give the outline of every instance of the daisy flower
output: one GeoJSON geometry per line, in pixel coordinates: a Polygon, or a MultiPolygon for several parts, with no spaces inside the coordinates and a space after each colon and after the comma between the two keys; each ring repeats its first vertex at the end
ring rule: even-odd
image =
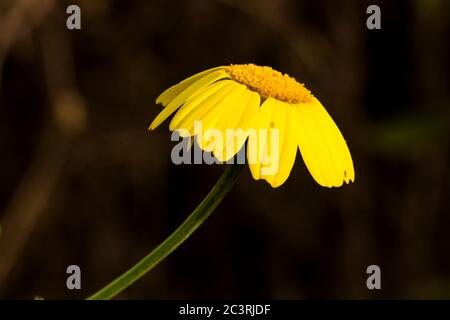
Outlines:
{"type": "Polygon", "coordinates": [[[289,176],[295,162],[298,148],[308,170],[317,183],[326,187],[337,187],[354,180],[354,170],[351,156],[345,140],[335,123],[320,102],[305,86],[286,74],[281,73],[269,67],[250,64],[236,64],[209,69],[194,75],[167,89],[156,99],[156,103],[161,103],[164,107],[148,128],[152,131],[175,112],[169,126],[170,131],[178,131],[180,135],[194,137],[202,150],[213,152],[214,156],[221,161],[228,161],[247,143],[247,162],[254,180],[265,179],[273,188],[283,184],[289,176]],[[211,144],[212,135],[207,132],[212,129],[218,130],[224,136],[222,143],[211,144]],[[201,122],[201,131],[196,131],[195,122],[201,122]],[[239,135],[229,134],[229,130],[241,132],[239,135]],[[265,170],[274,166],[276,170],[265,170]]]}

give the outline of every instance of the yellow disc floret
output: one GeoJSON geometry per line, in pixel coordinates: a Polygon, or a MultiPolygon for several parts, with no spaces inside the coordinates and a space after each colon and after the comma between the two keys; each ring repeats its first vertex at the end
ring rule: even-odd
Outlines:
{"type": "Polygon", "coordinates": [[[254,64],[235,64],[226,67],[225,70],[233,80],[246,86],[251,90],[258,92],[264,99],[273,98],[285,102],[294,104],[310,102],[312,98],[311,92],[293,78],[288,75],[275,70],[267,66],[258,66],[254,64]]]}

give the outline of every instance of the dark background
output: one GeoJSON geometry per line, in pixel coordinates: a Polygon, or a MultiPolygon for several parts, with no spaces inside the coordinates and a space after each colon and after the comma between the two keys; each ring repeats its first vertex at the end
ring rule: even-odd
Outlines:
{"type": "Polygon", "coordinates": [[[108,283],[150,251],[183,221],[210,189],[224,169],[219,165],[172,165],[170,158],[172,145],[167,122],[151,134],[146,129],[161,107],[153,102],[164,89],[194,73],[219,65],[250,62],[271,66],[300,80],[322,101],[339,126],[349,144],[356,171],[356,182],[341,188],[324,189],[313,181],[299,155],[288,182],[274,190],[267,183],[253,180],[247,167],[232,192],[198,231],[161,264],[118,297],[128,299],[239,298],[297,299],[308,298],[450,298],[449,125],[449,61],[450,1],[282,1],[194,0],[190,1],[86,0],[0,0],[0,228],[0,298],[72,299],[84,298],[108,283]],[[369,291],[366,287],[366,268],[373,263],[382,267],[382,290],[369,291]],[[82,291],[66,289],[66,266],[76,264],[82,268],[82,291]],[[82,30],[69,31],[65,26],[68,4],[80,5],[82,13],[82,30]],[[372,3],[381,6],[382,30],[366,29],[366,7],[372,3]]]}

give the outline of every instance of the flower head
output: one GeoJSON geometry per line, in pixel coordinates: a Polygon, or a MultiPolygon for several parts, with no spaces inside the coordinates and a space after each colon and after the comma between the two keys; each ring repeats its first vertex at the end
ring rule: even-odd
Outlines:
{"type": "Polygon", "coordinates": [[[320,185],[328,187],[336,187],[354,180],[354,169],[350,153],[346,143],[338,128],[321,103],[301,84],[287,74],[283,74],[269,67],[248,64],[223,66],[207,70],[192,76],[164,91],[155,101],[165,107],[149,126],[152,131],[177,110],[170,123],[169,129],[178,131],[182,136],[195,136],[197,142],[203,150],[213,152],[214,156],[222,161],[227,161],[236,155],[247,140],[247,161],[254,179],[264,179],[273,187],[278,187],[286,181],[294,164],[298,147],[308,170],[320,185]],[[196,130],[195,124],[201,120],[201,131],[196,130]],[[221,134],[222,139],[218,139],[214,132],[221,134]]]}

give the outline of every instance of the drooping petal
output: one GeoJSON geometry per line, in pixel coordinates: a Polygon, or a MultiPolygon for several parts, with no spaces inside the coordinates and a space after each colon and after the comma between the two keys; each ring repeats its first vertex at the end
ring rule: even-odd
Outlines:
{"type": "Polygon", "coordinates": [[[156,100],[157,104],[161,103],[162,105],[167,106],[172,100],[189,86],[201,78],[214,71],[225,68],[223,67],[216,67],[201,72],[190,77],[172,86],[159,95],[156,100]]]}
{"type": "Polygon", "coordinates": [[[241,129],[246,135],[239,135],[236,142],[236,146],[237,152],[242,148],[248,138],[249,134],[254,130],[254,126],[257,114],[258,114],[260,105],[260,95],[257,93],[252,91],[248,91],[249,97],[247,104],[242,111],[242,114],[236,126],[237,130],[241,129]]]}
{"type": "Polygon", "coordinates": [[[223,148],[224,143],[223,139],[220,139],[220,136],[225,137],[225,131],[228,118],[233,116],[231,110],[235,108],[237,105],[242,104],[242,100],[243,94],[246,90],[245,86],[235,83],[232,91],[211,109],[200,119],[202,122],[202,132],[197,137],[198,145],[205,151],[214,151],[223,148]]]}
{"type": "Polygon", "coordinates": [[[267,181],[275,188],[282,185],[288,178],[295,162],[298,144],[295,133],[295,127],[297,124],[293,115],[296,112],[292,106],[283,102],[277,102],[277,111],[278,117],[273,119],[274,123],[274,128],[279,128],[279,153],[278,151],[279,159],[279,168],[276,174],[272,177],[268,177],[267,181]]]}
{"type": "Polygon", "coordinates": [[[213,142],[214,144],[206,148],[211,149],[214,155],[219,161],[225,161],[232,157],[235,153],[231,155],[227,153],[227,146],[230,146],[228,152],[232,154],[231,145],[234,141],[233,122],[235,122],[242,107],[246,105],[246,101],[245,90],[241,90],[238,95],[236,95],[234,102],[228,106],[226,110],[217,119],[215,126],[210,128],[209,131],[205,131],[203,135],[203,143],[213,142]]]}
{"type": "Polygon", "coordinates": [[[269,137],[273,134],[270,129],[270,124],[276,103],[276,99],[270,98],[264,101],[255,117],[253,128],[255,130],[249,136],[247,146],[247,161],[252,175],[255,180],[263,178],[265,166],[270,165],[270,162],[266,154],[266,150],[270,148],[270,141],[269,137]]]}
{"type": "Polygon", "coordinates": [[[184,117],[179,122],[176,126],[172,126],[174,130],[182,129],[186,132],[190,134],[191,136],[195,134],[194,130],[194,126],[197,121],[202,121],[208,114],[213,113],[215,116],[221,110],[218,107],[226,105],[228,103],[229,95],[238,88],[235,82],[228,80],[223,80],[220,82],[227,82],[223,89],[213,94],[201,103],[184,117]]]}
{"type": "Polygon", "coordinates": [[[334,122],[327,112],[318,100],[313,98],[312,102],[308,103],[298,104],[294,106],[298,113],[298,125],[297,135],[299,148],[304,161],[308,169],[313,177],[320,185],[328,187],[337,187],[342,185],[344,181],[348,182],[354,180],[354,171],[350,153],[345,141],[342,135],[334,122]]]}
{"type": "Polygon", "coordinates": [[[212,72],[201,78],[191,84],[173,99],[158,115],[153,121],[150,126],[150,129],[153,130],[158,126],[174,112],[188,99],[195,95],[204,88],[209,85],[221,79],[227,78],[228,76],[225,72],[221,70],[217,70],[212,72]]]}
{"type": "Polygon", "coordinates": [[[188,99],[184,105],[180,108],[172,119],[168,128],[172,131],[176,129],[183,120],[195,110],[198,108],[205,108],[213,104],[224,95],[219,93],[233,82],[230,80],[222,80],[214,83],[206,87],[197,95],[193,99],[188,99]]]}
{"type": "Polygon", "coordinates": [[[336,124],[321,103],[315,98],[316,103],[315,114],[316,118],[316,122],[322,123],[324,131],[324,135],[328,141],[328,145],[332,145],[332,154],[337,154],[336,160],[340,165],[338,171],[338,176],[344,172],[344,180],[346,183],[353,182],[355,178],[355,175],[353,163],[349,149],[345,140],[342,134],[336,124]]]}
{"type": "MultiPolygon", "coordinates": [[[[268,105],[263,107],[267,109],[272,106],[272,110],[267,112],[268,117],[265,121],[264,125],[267,130],[258,132],[260,140],[263,135],[267,135],[265,149],[260,159],[259,177],[266,180],[273,188],[281,186],[288,178],[294,164],[297,151],[297,140],[295,136],[295,119],[291,114],[295,112],[292,106],[287,103],[275,100],[268,105]]],[[[258,172],[253,175],[258,177],[258,172]]]]}
{"type": "Polygon", "coordinates": [[[239,150],[241,149],[248,137],[248,130],[259,107],[259,95],[256,93],[246,89],[242,93],[240,99],[234,104],[229,107],[226,112],[217,124],[217,129],[221,131],[224,139],[222,145],[217,145],[213,153],[219,161],[226,162],[236,155],[239,150]]]}

